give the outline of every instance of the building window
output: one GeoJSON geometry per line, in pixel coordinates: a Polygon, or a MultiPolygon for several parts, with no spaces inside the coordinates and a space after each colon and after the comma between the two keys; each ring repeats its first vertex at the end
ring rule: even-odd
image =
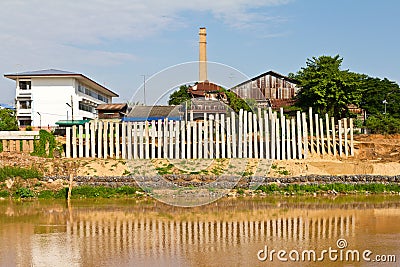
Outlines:
{"type": "Polygon", "coordinates": [[[88,88],[84,86],[79,84],[78,87],[78,92],[80,92],[87,95],[104,102],[107,103],[109,103],[109,98],[88,88]]]}
{"type": "Polygon", "coordinates": [[[29,100],[25,101],[19,101],[19,108],[22,109],[31,109],[31,101],[29,100]]]}
{"type": "Polygon", "coordinates": [[[85,111],[89,112],[94,113],[94,107],[91,106],[83,103],[84,102],[79,102],[79,109],[85,111]]]}
{"type": "Polygon", "coordinates": [[[31,88],[31,81],[19,81],[19,86],[20,90],[30,90],[31,88]]]}
{"type": "Polygon", "coordinates": [[[31,126],[31,120],[20,120],[19,123],[20,126],[31,126]]]}

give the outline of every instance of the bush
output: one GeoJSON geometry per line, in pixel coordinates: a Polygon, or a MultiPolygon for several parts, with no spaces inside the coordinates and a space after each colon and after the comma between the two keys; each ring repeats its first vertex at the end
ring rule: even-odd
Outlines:
{"type": "Polygon", "coordinates": [[[18,188],[16,192],[13,194],[17,197],[22,198],[31,198],[35,196],[33,192],[28,188],[23,187],[19,187],[21,188],[18,188]]]}
{"type": "Polygon", "coordinates": [[[4,198],[9,197],[9,192],[5,190],[0,190],[0,197],[4,198]]]}
{"type": "Polygon", "coordinates": [[[40,171],[33,167],[29,168],[25,168],[9,166],[5,166],[0,168],[0,182],[4,181],[9,178],[18,177],[20,177],[24,179],[35,178],[41,178],[43,175],[40,171]]]}
{"type": "Polygon", "coordinates": [[[378,115],[374,115],[376,116],[369,116],[366,121],[366,128],[373,134],[393,134],[400,133],[400,119],[395,118],[390,116],[378,115]]]}

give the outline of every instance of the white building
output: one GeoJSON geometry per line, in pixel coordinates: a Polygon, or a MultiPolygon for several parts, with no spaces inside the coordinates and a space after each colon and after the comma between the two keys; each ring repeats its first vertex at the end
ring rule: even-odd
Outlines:
{"type": "Polygon", "coordinates": [[[57,121],[62,120],[75,120],[92,119],[96,117],[96,108],[98,104],[112,103],[112,97],[117,97],[118,95],[107,88],[82,74],[58,70],[50,69],[45,70],[26,72],[11,74],[4,74],[5,77],[16,81],[16,109],[17,119],[20,126],[32,126],[36,127],[45,126],[55,126],[57,121]]]}

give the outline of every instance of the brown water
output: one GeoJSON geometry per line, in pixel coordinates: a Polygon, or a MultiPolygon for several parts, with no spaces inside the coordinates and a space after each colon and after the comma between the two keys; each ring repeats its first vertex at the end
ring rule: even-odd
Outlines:
{"type": "MultiPolygon", "coordinates": [[[[155,201],[141,202],[133,200],[94,200],[76,201],[68,208],[65,202],[18,202],[0,201],[0,266],[400,266],[400,196],[385,197],[320,199],[308,198],[224,199],[206,206],[194,208],[179,208],[165,205],[155,201]],[[301,257],[304,250],[315,250],[317,259],[321,256],[321,251],[330,247],[345,254],[347,250],[358,250],[360,254],[360,261],[346,260],[330,260],[326,253],[323,262],[309,261],[306,253],[303,262],[301,257]],[[272,260],[260,261],[256,254],[267,246],[269,256],[272,249],[285,251],[291,253],[292,261],[286,253],[287,262],[279,261],[276,253],[272,255],[272,260]],[[362,257],[363,250],[369,250],[373,253],[367,256],[372,260],[377,254],[388,255],[387,260],[395,260],[389,255],[395,255],[397,263],[366,262],[362,257]],[[347,240],[347,248],[339,249],[337,243],[339,238],[347,240]],[[298,251],[300,262],[294,262],[296,255],[294,250],[298,251]]],[[[260,257],[266,255],[261,251],[260,257]]]]}

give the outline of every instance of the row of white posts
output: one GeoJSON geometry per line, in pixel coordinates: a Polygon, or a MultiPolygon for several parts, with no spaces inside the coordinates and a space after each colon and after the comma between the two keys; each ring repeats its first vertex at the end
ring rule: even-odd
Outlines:
{"type": "Polygon", "coordinates": [[[112,122],[95,120],[84,125],[74,126],[66,129],[66,152],[65,156],[75,158],[80,157],[134,159],[168,158],[173,159],[206,158],[245,158],[288,159],[302,159],[311,154],[322,155],[331,155],[345,157],[354,155],[353,127],[352,119],[342,119],[337,121],[326,114],[325,118],[320,117],[309,109],[309,114],[297,112],[296,117],[286,119],[281,108],[280,114],[269,109],[265,110],[258,109],[258,114],[241,110],[238,114],[214,114],[207,117],[202,121],[180,121],[164,120],[140,122],[112,122]]]}

